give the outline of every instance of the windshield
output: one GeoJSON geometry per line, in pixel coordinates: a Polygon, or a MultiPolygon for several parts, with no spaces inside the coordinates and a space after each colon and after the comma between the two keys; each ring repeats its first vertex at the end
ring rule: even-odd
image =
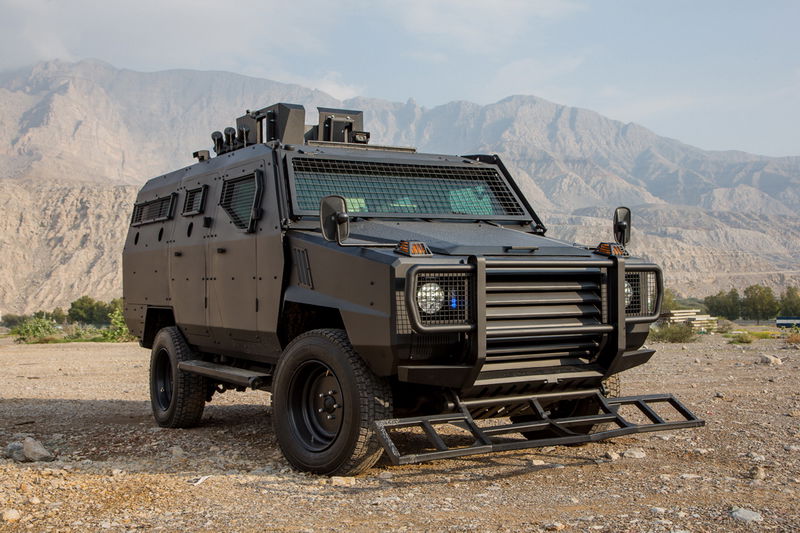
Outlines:
{"type": "Polygon", "coordinates": [[[483,165],[430,165],[387,163],[294,157],[292,161],[293,179],[296,207],[303,212],[317,212],[321,198],[333,194],[345,197],[348,212],[367,216],[412,215],[421,217],[490,218],[525,218],[525,212],[514,193],[495,168],[483,165]]]}

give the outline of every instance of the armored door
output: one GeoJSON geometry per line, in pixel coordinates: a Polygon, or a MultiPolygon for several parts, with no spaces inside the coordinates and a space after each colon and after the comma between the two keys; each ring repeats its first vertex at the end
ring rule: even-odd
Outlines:
{"type": "Polygon", "coordinates": [[[170,276],[170,295],[176,321],[182,328],[189,341],[194,344],[203,344],[209,335],[206,304],[206,243],[209,230],[203,223],[204,215],[207,208],[209,189],[208,182],[214,178],[210,175],[185,179],[178,190],[178,208],[175,214],[174,230],[170,241],[169,254],[170,276]]]}
{"type": "Polygon", "coordinates": [[[264,185],[264,161],[257,161],[228,169],[217,177],[214,189],[218,191],[214,217],[206,245],[208,320],[216,344],[223,348],[228,346],[247,351],[251,351],[237,342],[258,343],[257,322],[258,303],[257,294],[257,261],[255,232],[261,215],[261,201],[264,185]]]}

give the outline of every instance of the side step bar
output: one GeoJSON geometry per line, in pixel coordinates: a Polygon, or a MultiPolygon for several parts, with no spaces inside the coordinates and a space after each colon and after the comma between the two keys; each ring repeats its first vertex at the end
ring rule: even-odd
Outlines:
{"type": "Polygon", "coordinates": [[[458,401],[459,412],[438,415],[381,420],[374,422],[377,437],[395,465],[408,464],[493,452],[599,441],[628,434],[697,427],[703,426],[705,422],[696,416],[671,394],[647,395],[618,398],[607,398],[596,391],[592,396],[599,405],[600,414],[556,419],[548,417],[536,396],[526,398],[534,414],[535,420],[480,428],[469,413],[469,407],[475,407],[481,400],[458,401]],[[420,453],[402,454],[393,440],[390,431],[408,428],[421,428],[434,451],[420,453]],[[449,448],[435,427],[448,424],[467,430],[476,441],[471,445],[457,448],[449,448]],[[512,439],[495,440],[496,436],[550,429],[555,436],[537,439],[512,439]],[[634,423],[624,418],[619,411],[622,406],[632,407],[649,420],[649,423],[634,423]],[[588,434],[574,432],[570,428],[602,423],[614,424],[615,428],[588,434]],[[659,404],[668,404],[683,420],[666,420],[652,407],[659,404]]]}
{"type": "Polygon", "coordinates": [[[177,368],[183,371],[200,375],[219,381],[233,384],[238,386],[249,387],[255,389],[261,388],[269,383],[272,377],[270,374],[224,365],[209,362],[201,360],[180,361],[177,368]]]}

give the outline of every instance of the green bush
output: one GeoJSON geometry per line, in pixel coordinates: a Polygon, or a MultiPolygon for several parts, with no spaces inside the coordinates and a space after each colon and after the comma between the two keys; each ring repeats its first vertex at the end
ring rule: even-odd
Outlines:
{"type": "Polygon", "coordinates": [[[71,324],[66,326],[65,325],[63,339],[68,342],[91,341],[97,340],[102,338],[102,332],[95,326],[80,324],[71,324]]]}
{"type": "Polygon", "coordinates": [[[119,307],[115,306],[108,316],[111,324],[108,328],[102,330],[102,336],[105,341],[110,342],[129,342],[135,340],[135,337],[129,331],[124,319],[122,311],[119,307]]]}
{"type": "Polygon", "coordinates": [[[29,318],[16,327],[12,329],[11,333],[15,336],[15,342],[20,343],[32,343],[46,337],[52,337],[59,331],[53,321],[45,318],[29,318]]]}
{"type": "Polygon", "coordinates": [[[651,328],[649,336],[649,340],[657,342],[680,343],[687,342],[691,342],[696,339],[696,335],[689,324],[681,323],[679,324],[668,324],[658,327],[651,328]]]}
{"type": "Polygon", "coordinates": [[[753,342],[754,338],[749,332],[740,332],[733,334],[730,338],[729,343],[734,344],[749,344],[753,342]]]}

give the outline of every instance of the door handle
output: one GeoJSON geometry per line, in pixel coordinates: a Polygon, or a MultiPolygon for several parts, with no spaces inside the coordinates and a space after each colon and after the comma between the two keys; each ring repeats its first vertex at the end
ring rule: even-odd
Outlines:
{"type": "Polygon", "coordinates": [[[175,257],[180,257],[182,256],[182,252],[180,251],[175,251],[174,254],[175,257]]]}
{"type": "Polygon", "coordinates": [[[217,248],[216,250],[218,254],[222,254],[226,253],[226,249],[224,248],[217,248]]]}

